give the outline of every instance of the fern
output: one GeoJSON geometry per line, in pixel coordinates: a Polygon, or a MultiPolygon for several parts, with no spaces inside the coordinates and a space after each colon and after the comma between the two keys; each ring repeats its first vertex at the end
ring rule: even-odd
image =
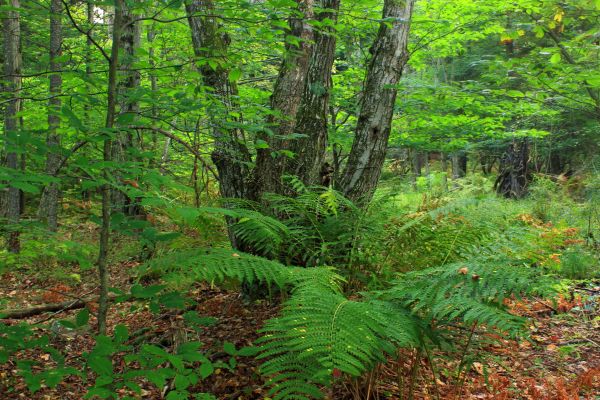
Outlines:
{"type": "Polygon", "coordinates": [[[315,288],[326,291],[338,291],[343,278],[335,273],[333,269],[324,267],[308,269],[297,267],[289,267],[268,259],[226,249],[194,249],[169,254],[149,261],[143,267],[144,273],[162,276],[165,280],[181,284],[183,280],[219,283],[229,279],[247,283],[260,283],[284,289],[298,290],[308,287],[315,288]]]}
{"type": "Polygon", "coordinates": [[[259,358],[267,360],[261,365],[261,372],[270,377],[270,383],[273,387],[270,392],[274,399],[297,399],[322,398],[319,386],[327,386],[331,384],[334,370],[353,376],[358,376],[371,369],[378,363],[386,361],[386,356],[393,354],[398,347],[413,347],[419,344],[418,322],[403,309],[378,300],[353,301],[336,292],[324,292],[310,288],[296,292],[285,304],[281,316],[269,321],[262,331],[265,335],[258,341],[262,344],[259,358]]]}
{"type": "Polygon", "coordinates": [[[508,312],[503,300],[511,296],[519,297],[528,294],[550,293],[552,282],[550,277],[542,275],[540,270],[515,261],[506,257],[492,255],[484,256],[464,262],[403,274],[390,289],[380,292],[381,298],[408,307],[427,321],[435,321],[439,325],[461,323],[466,325],[481,324],[513,337],[523,334],[525,320],[508,312]]]}

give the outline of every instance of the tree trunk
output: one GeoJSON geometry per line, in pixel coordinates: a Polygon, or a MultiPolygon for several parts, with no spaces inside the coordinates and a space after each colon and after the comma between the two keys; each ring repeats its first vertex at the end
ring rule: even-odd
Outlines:
{"type": "MultiPolygon", "coordinates": [[[[16,142],[12,137],[17,135],[18,125],[18,119],[17,114],[20,109],[21,71],[20,36],[20,5],[19,0],[11,0],[2,3],[14,9],[5,12],[3,19],[4,45],[4,89],[8,94],[9,99],[6,103],[4,117],[4,130],[7,137],[8,148],[6,159],[7,167],[15,170],[19,170],[18,154],[11,148],[16,142]]],[[[7,209],[6,214],[9,226],[7,242],[9,251],[15,253],[20,252],[20,233],[18,226],[21,211],[20,202],[20,190],[15,187],[9,186],[7,196],[7,209]]]]}
{"type": "MultiPolygon", "coordinates": [[[[139,103],[131,98],[132,92],[140,86],[141,73],[132,69],[140,43],[141,27],[139,22],[135,22],[136,17],[125,3],[122,15],[122,30],[119,39],[121,58],[120,56],[119,70],[121,75],[117,85],[119,109],[119,114],[127,121],[134,122],[139,110],[139,103]]],[[[130,150],[137,147],[132,133],[128,126],[121,124],[124,129],[118,133],[112,144],[112,159],[117,162],[124,163],[125,167],[131,161],[130,150]]],[[[139,208],[132,199],[128,197],[126,193],[121,190],[113,189],[111,194],[114,210],[121,210],[125,215],[132,216],[137,214],[139,208]]],[[[122,180],[122,174],[116,173],[116,180],[122,180]]]]}
{"type": "Polygon", "coordinates": [[[518,141],[514,139],[507,151],[502,158],[500,166],[500,172],[494,184],[494,188],[498,194],[508,198],[521,198],[526,195],[529,178],[528,164],[529,160],[529,147],[527,138],[518,141]]]}
{"type": "Polygon", "coordinates": [[[466,156],[460,152],[454,152],[451,157],[452,175],[452,179],[455,180],[464,177],[466,173],[466,156]]]}
{"type": "MultiPolygon", "coordinates": [[[[61,122],[60,118],[61,100],[59,96],[62,89],[61,64],[58,60],[62,53],[62,10],[63,12],[62,0],[51,0],[50,11],[50,70],[54,73],[49,76],[49,90],[50,98],[48,106],[48,130],[46,143],[48,147],[48,151],[45,170],[47,175],[54,177],[61,163],[61,156],[59,152],[60,144],[60,138],[57,132],[61,122]]],[[[41,197],[38,215],[41,219],[45,219],[49,230],[55,232],[58,224],[57,217],[60,191],[58,183],[52,182],[47,185],[44,190],[41,197]]]]}
{"type": "Polygon", "coordinates": [[[416,190],[417,186],[417,178],[422,175],[421,174],[422,167],[420,153],[415,149],[411,149],[411,167],[412,171],[411,176],[411,181],[414,189],[416,190]]]}
{"type": "MultiPolygon", "coordinates": [[[[98,268],[100,288],[100,295],[98,313],[98,330],[99,334],[106,334],[106,320],[108,308],[108,280],[109,274],[107,266],[107,260],[110,232],[111,204],[111,192],[109,184],[105,183],[102,188],[102,218],[99,247],[98,268]]],[[[113,25],[112,47],[109,62],[109,69],[107,95],[107,109],[105,126],[107,130],[112,130],[114,126],[117,102],[117,74],[119,62],[119,42],[123,21],[123,16],[124,4],[123,0],[115,0],[115,13],[113,25]]],[[[106,136],[103,145],[103,161],[108,164],[112,161],[112,143],[111,136],[106,136]]],[[[106,165],[103,170],[104,179],[107,183],[111,180],[111,171],[106,165]]]]}
{"type": "Polygon", "coordinates": [[[380,176],[391,128],[391,123],[397,92],[397,86],[401,77],[403,69],[408,59],[407,43],[414,0],[385,0],[384,4],[383,17],[384,22],[380,24],[379,32],[371,50],[373,55],[368,68],[360,112],[358,118],[355,137],[341,184],[341,189],[346,196],[355,201],[368,202],[372,197],[380,176]]]}
{"type": "MultiPolygon", "coordinates": [[[[288,172],[299,177],[307,185],[322,184],[320,175],[327,145],[328,133],[328,114],[329,100],[332,84],[332,69],[335,56],[336,38],[335,28],[325,25],[315,32],[315,44],[310,60],[300,107],[298,111],[295,132],[304,136],[295,140],[291,144],[291,150],[295,155],[291,163],[292,165],[288,172]]],[[[317,22],[328,20],[336,24],[340,0],[321,0],[319,5],[322,10],[316,17],[317,22]]]]}
{"type": "MultiPolygon", "coordinates": [[[[207,94],[215,100],[214,104],[209,108],[209,115],[214,143],[212,158],[219,174],[220,191],[223,198],[246,198],[248,193],[248,166],[251,160],[243,132],[239,127],[239,118],[231,116],[231,111],[235,111],[239,116],[240,112],[236,99],[238,93],[236,83],[229,80],[229,71],[226,67],[229,37],[220,31],[218,21],[216,17],[213,0],[188,0],[185,5],[191,32],[195,56],[201,60],[209,60],[217,63],[214,69],[209,62],[199,63],[198,69],[203,79],[203,84],[211,89],[207,94]]],[[[236,240],[230,234],[230,238],[234,247],[236,240]]]]}
{"type": "Polygon", "coordinates": [[[441,151],[440,156],[440,161],[442,176],[442,189],[445,193],[448,189],[447,174],[447,162],[446,153],[441,151]]]}
{"type": "Polygon", "coordinates": [[[258,147],[254,175],[255,186],[253,198],[258,198],[264,192],[283,193],[281,178],[285,172],[290,157],[281,150],[289,150],[296,123],[296,115],[301,102],[305,86],[309,62],[313,46],[313,29],[309,22],[313,17],[313,0],[297,0],[297,11],[293,10],[289,22],[289,28],[287,35],[295,39],[286,43],[286,51],[271,98],[271,108],[281,116],[275,117],[269,117],[268,124],[273,126],[271,135],[263,135],[261,139],[265,142],[268,148],[258,147]]]}

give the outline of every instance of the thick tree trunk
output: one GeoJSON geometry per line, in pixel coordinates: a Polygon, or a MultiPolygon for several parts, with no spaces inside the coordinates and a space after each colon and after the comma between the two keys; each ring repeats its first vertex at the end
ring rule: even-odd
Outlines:
{"type": "MultiPolygon", "coordinates": [[[[321,184],[322,180],[320,175],[327,146],[328,132],[328,116],[329,100],[332,84],[332,69],[335,56],[336,38],[336,33],[334,28],[324,23],[324,26],[315,31],[315,44],[310,60],[300,107],[298,111],[295,132],[304,135],[291,143],[291,150],[295,155],[287,172],[297,176],[307,185],[321,184]]],[[[321,22],[326,20],[336,23],[340,0],[321,0],[319,5],[321,10],[316,16],[316,20],[321,22]]]]}
{"type": "MultiPolygon", "coordinates": [[[[134,122],[139,110],[139,102],[131,98],[132,94],[140,85],[141,74],[131,68],[136,60],[136,52],[140,45],[141,33],[141,24],[135,21],[137,17],[124,2],[125,9],[122,14],[122,29],[119,40],[120,50],[120,61],[119,65],[120,77],[117,88],[118,93],[119,113],[126,120],[134,122]]],[[[132,133],[125,124],[112,144],[112,160],[126,164],[132,161],[130,154],[130,149],[137,147],[132,133]]],[[[112,201],[114,209],[122,211],[125,215],[132,216],[138,214],[139,206],[122,191],[114,189],[112,193],[112,201]]],[[[116,178],[122,181],[122,174],[116,173],[116,178]]]]}
{"type": "Polygon", "coordinates": [[[514,139],[501,161],[500,168],[500,172],[494,184],[494,188],[498,194],[508,198],[521,198],[525,196],[527,192],[527,187],[529,183],[529,173],[528,169],[529,157],[529,146],[526,138],[518,141],[514,139]]]}
{"type": "Polygon", "coordinates": [[[356,129],[355,137],[341,184],[341,190],[351,199],[357,201],[368,202],[372,197],[380,176],[391,128],[391,123],[397,92],[397,86],[401,77],[403,69],[408,59],[407,43],[414,0],[387,0],[384,2],[383,19],[377,37],[371,49],[373,55],[368,68],[366,82],[356,129]]]}
{"type": "Polygon", "coordinates": [[[309,22],[313,17],[313,0],[297,0],[297,10],[293,10],[292,15],[289,20],[289,28],[287,35],[295,39],[286,41],[286,51],[271,98],[271,108],[281,116],[275,117],[270,117],[268,122],[272,127],[272,134],[262,136],[261,140],[265,141],[268,148],[258,148],[254,176],[255,185],[253,197],[258,198],[264,192],[283,193],[283,188],[281,179],[285,172],[290,157],[281,150],[289,150],[297,122],[296,117],[304,91],[310,58],[313,47],[313,29],[309,22]]]}
{"type": "MultiPolygon", "coordinates": [[[[214,149],[212,153],[212,159],[218,171],[221,195],[226,198],[246,198],[248,194],[248,182],[250,156],[242,130],[235,125],[239,124],[239,118],[232,117],[231,110],[240,113],[236,98],[238,94],[236,84],[229,79],[229,70],[222,65],[226,63],[229,37],[220,31],[213,0],[187,0],[186,7],[195,55],[198,59],[217,61],[216,68],[211,67],[209,63],[205,62],[198,64],[198,69],[203,79],[203,84],[212,90],[206,92],[215,100],[213,106],[209,108],[209,114],[210,122],[213,128],[214,149]]],[[[235,238],[231,238],[232,242],[235,247],[235,238]]]]}
{"type": "MultiPolygon", "coordinates": [[[[62,78],[60,72],[61,64],[58,60],[62,53],[62,21],[61,21],[63,9],[62,0],[51,0],[50,11],[50,71],[55,72],[49,76],[49,90],[50,98],[48,106],[48,130],[46,143],[48,147],[48,151],[45,170],[48,175],[55,176],[61,163],[61,156],[59,152],[60,144],[60,138],[57,132],[61,122],[60,117],[61,99],[59,96],[62,89],[62,78]]],[[[60,191],[58,183],[52,182],[46,186],[42,194],[38,214],[41,219],[45,219],[49,230],[53,232],[57,230],[58,223],[57,219],[60,191]]]]}
{"type": "MultiPolygon", "coordinates": [[[[4,131],[8,138],[7,142],[10,147],[14,137],[18,128],[18,119],[17,114],[20,109],[21,71],[20,37],[20,14],[18,10],[20,6],[19,0],[10,0],[1,4],[12,7],[10,11],[5,11],[3,18],[4,46],[4,89],[10,99],[5,104],[4,123],[4,131]]],[[[17,254],[20,250],[20,233],[18,227],[21,212],[20,201],[20,190],[9,185],[6,203],[6,215],[10,226],[7,241],[9,251],[17,254]]],[[[14,150],[8,149],[6,159],[6,166],[15,170],[19,169],[18,155],[14,150]]]]}

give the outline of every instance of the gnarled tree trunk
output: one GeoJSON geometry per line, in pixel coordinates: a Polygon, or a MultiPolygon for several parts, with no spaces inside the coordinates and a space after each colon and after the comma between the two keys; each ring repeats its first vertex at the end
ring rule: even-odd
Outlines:
{"type": "Polygon", "coordinates": [[[352,200],[362,202],[368,202],[372,197],[380,176],[391,128],[391,123],[397,92],[397,86],[408,58],[407,45],[414,0],[386,0],[384,4],[383,19],[376,39],[370,51],[373,55],[368,68],[366,82],[354,140],[345,171],[341,181],[341,190],[352,200]]]}
{"type": "Polygon", "coordinates": [[[529,181],[529,173],[528,169],[529,155],[529,147],[527,138],[520,140],[513,140],[503,157],[500,164],[500,172],[494,184],[494,188],[498,194],[508,198],[522,198],[527,192],[527,188],[529,181]]]}

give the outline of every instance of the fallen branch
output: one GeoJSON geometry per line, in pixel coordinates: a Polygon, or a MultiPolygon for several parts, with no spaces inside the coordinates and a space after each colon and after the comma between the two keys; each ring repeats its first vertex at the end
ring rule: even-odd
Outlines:
{"type": "MultiPolygon", "coordinates": [[[[98,297],[92,297],[88,298],[75,300],[70,300],[58,303],[44,304],[22,309],[14,309],[0,310],[0,319],[21,319],[41,314],[47,312],[65,311],[70,310],[83,308],[89,303],[98,302],[98,297]]],[[[118,296],[109,294],[108,301],[113,300],[118,296]]]]}

